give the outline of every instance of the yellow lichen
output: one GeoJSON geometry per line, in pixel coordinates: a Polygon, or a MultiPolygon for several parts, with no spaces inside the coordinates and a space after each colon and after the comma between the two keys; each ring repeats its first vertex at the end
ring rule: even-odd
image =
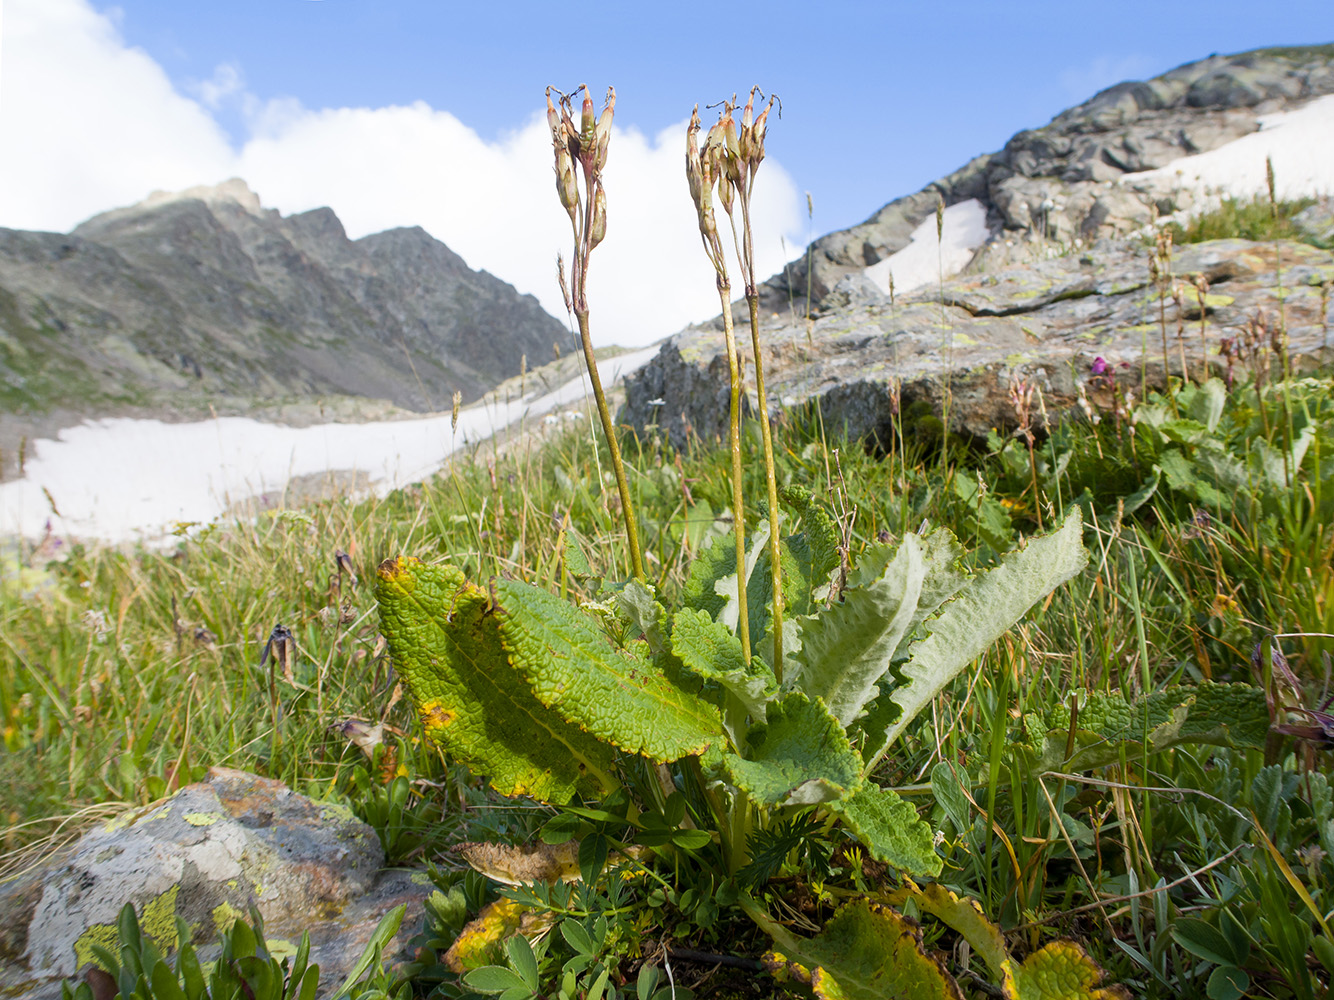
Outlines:
{"type": "Polygon", "coordinates": [[[209,826],[217,822],[222,818],[220,814],[216,813],[195,812],[186,814],[182,817],[187,824],[198,827],[209,826]]]}
{"type": "MultiPolygon", "coordinates": [[[[176,911],[175,905],[180,886],[175,885],[144,906],[138,917],[141,933],[163,952],[177,946],[176,911]]],[[[120,950],[116,923],[94,925],[85,930],[73,944],[78,965],[82,966],[93,961],[92,946],[100,945],[115,954],[120,950]]]]}
{"type": "Polygon", "coordinates": [[[218,934],[223,934],[230,930],[235,921],[242,918],[243,914],[230,903],[225,900],[211,911],[211,916],[218,934]]]}

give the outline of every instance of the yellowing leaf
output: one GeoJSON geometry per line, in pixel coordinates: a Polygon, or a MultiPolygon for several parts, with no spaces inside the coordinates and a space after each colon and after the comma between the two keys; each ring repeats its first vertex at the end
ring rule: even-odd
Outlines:
{"type": "Polygon", "coordinates": [[[500,898],[484,907],[475,919],[466,924],[453,944],[445,954],[444,961],[448,968],[459,974],[489,964],[498,964],[504,961],[503,941],[518,930],[527,911],[521,904],[500,898]]]}
{"type": "Polygon", "coordinates": [[[888,907],[863,899],[843,905],[818,936],[808,939],[790,939],[781,952],[773,951],[764,956],[764,964],[777,975],[788,976],[810,985],[817,998],[831,1000],[963,1000],[963,993],[937,959],[925,953],[919,926],[888,907]]]}
{"type": "Polygon", "coordinates": [[[911,898],[922,912],[928,913],[963,936],[1000,982],[1005,1000],[1128,1000],[1129,994],[1120,986],[1098,987],[1105,974],[1078,944],[1070,941],[1051,942],[1019,964],[1009,955],[1002,932],[986,918],[976,900],[960,897],[943,886],[934,883],[920,888],[910,880],[905,880],[905,887],[892,894],[890,900],[897,906],[911,898]]]}
{"type": "Polygon", "coordinates": [[[596,794],[616,786],[607,775],[612,766],[612,749],[570,723],[541,703],[509,662],[486,591],[466,581],[461,571],[449,566],[426,566],[417,560],[405,558],[387,562],[379,568],[377,590],[382,625],[396,668],[407,684],[428,737],[478,773],[486,775],[494,788],[505,795],[527,794],[546,801],[566,802],[576,793],[596,794]]]}
{"type": "Polygon", "coordinates": [[[1098,987],[1105,974],[1092,960],[1080,945],[1071,941],[1054,941],[1029,956],[1004,982],[1005,996],[1011,1000],[1129,1000],[1130,994],[1122,986],[1098,987]]]}

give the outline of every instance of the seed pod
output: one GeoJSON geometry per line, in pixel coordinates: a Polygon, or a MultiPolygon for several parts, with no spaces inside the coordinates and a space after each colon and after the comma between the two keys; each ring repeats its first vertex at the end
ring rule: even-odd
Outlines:
{"type": "Polygon", "coordinates": [[[547,119],[553,140],[553,144],[558,148],[563,144],[561,117],[551,99],[551,87],[547,87],[546,91],[547,113],[547,119]]]}
{"type": "Polygon", "coordinates": [[[579,141],[579,155],[581,159],[590,158],[594,155],[597,145],[597,138],[594,105],[586,85],[581,85],[584,95],[581,112],[581,124],[578,137],[579,141]]]}
{"type": "Polygon", "coordinates": [[[607,212],[605,192],[603,186],[599,183],[596,188],[594,199],[594,205],[590,236],[590,249],[599,245],[605,236],[607,221],[607,212]]]}
{"type": "Polygon", "coordinates": [[[580,198],[571,158],[567,150],[562,147],[557,149],[555,170],[557,179],[557,190],[561,203],[573,220],[578,208],[580,198]]]}
{"type": "Polygon", "coordinates": [[[600,171],[606,164],[608,149],[615,103],[615,93],[613,87],[609,87],[605,105],[595,129],[596,141],[596,152],[594,164],[594,169],[600,171]]]}

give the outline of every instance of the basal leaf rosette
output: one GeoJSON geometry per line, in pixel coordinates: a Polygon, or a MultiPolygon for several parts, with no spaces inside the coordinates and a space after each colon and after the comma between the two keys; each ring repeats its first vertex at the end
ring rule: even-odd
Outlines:
{"type": "Polygon", "coordinates": [[[564,719],[537,699],[521,674],[511,665],[486,591],[468,581],[459,569],[446,565],[429,566],[414,558],[399,558],[380,565],[376,592],[383,629],[396,670],[406,683],[427,736],[480,775],[485,775],[494,789],[505,795],[526,794],[545,801],[566,802],[575,794],[595,795],[616,786],[610,776],[614,749],[564,719]]]}

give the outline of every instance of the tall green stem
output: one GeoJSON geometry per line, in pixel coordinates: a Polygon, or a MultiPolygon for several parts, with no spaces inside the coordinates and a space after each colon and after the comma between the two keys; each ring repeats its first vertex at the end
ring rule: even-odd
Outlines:
{"type": "Polygon", "coordinates": [[[730,373],[729,430],[732,467],[732,502],[735,528],[736,562],[738,585],[738,632],[741,643],[744,663],[749,663],[751,655],[747,600],[744,503],[742,486],[743,470],[740,430],[741,375],[735,339],[730,297],[730,284],[720,272],[717,282],[724,320],[725,341],[730,373]]]}
{"type": "Polygon", "coordinates": [[[599,374],[589,330],[588,309],[576,312],[586,364],[593,390],[605,438],[609,449],[622,507],[633,576],[642,582],[646,579],[643,567],[636,519],[626,475],[614,426],[599,374]]]}
{"type": "MultiPolygon", "coordinates": [[[[773,671],[780,684],[783,679],[783,609],[784,599],[782,586],[781,543],[775,463],[761,352],[758,293],[753,281],[753,268],[747,268],[750,279],[745,290],[750,319],[759,414],[761,425],[769,511],[770,531],[769,545],[772,576],[773,671]]],[[[753,260],[752,239],[747,197],[742,198],[743,225],[746,261],[753,260]]]]}

